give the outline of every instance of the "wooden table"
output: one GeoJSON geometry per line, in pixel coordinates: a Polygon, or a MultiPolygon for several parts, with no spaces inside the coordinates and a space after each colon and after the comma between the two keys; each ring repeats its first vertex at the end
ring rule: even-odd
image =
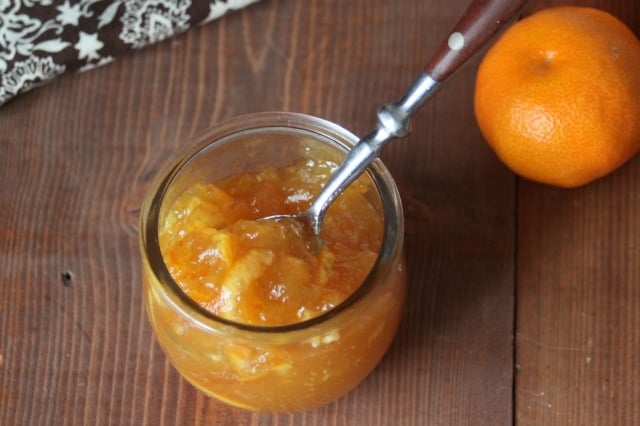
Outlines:
{"type": "MultiPolygon", "coordinates": [[[[354,391],[328,407],[293,415],[260,415],[229,408],[202,395],[178,376],[156,343],[142,305],[137,233],[139,206],[147,184],[162,163],[192,135],[223,120],[245,113],[269,110],[297,111],[324,117],[361,134],[371,129],[378,105],[397,99],[466,7],[467,0],[265,0],[178,37],[122,57],[102,68],[61,78],[21,96],[0,109],[0,425],[467,425],[640,425],[640,155],[605,179],[575,190],[561,190],[517,178],[500,163],[482,139],[473,117],[472,96],[479,56],[475,58],[416,116],[412,135],[387,147],[382,156],[401,188],[406,216],[406,250],[411,294],[404,320],[391,350],[371,376],[354,391]]],[[[635,1],[585,0],[577,3],[608,9],[640,35],[640,3],[635,1]]],[[[562,2],[539,0],[529,5],[524,14],[562,2]]]]}

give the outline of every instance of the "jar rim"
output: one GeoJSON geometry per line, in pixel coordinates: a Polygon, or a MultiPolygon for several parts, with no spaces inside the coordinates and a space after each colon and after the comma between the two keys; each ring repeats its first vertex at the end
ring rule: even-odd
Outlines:
{"type": "Polygon", "coordinates": [[[383,265],[398,256],[402,249],[404,229],[402,206],[398,189],[389,172],[380,159],[376,159],[368,168],[366,172],[373,183],[380,200],[383,217],[383,236],[381,246],[373,266],[359,287],[339,304],[327,311],[303,321],[274,326],[244,323],[236,321],[214,314],[190,298],[175,281],[168,269],[161,253],[158,234],[161,206],[171,185],[185,167],[201,153],[233,135],[252,130],[265,129],[279,129],[300,130],[316,134],[335,143],[338,147],[346,151],[360,139],[352,133],[331,121],[305,114],[288,112],[263,112],[239,116],[202,131],[192,143],[165,162],[153,180],[143,199],[140,216],[139,239],[143,259],[173,306],[191,317],[203,326],[208,327],[210,322],[221,324],[245,331],[265,333],[282,333],[303,330],[326,322],[362,299],[375,285],[377,274],[390,272],[381,270],[383,265]]]}

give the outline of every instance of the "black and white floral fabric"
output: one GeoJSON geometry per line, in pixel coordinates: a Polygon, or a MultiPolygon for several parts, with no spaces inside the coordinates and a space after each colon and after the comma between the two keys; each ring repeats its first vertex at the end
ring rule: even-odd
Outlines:
{"type": "Polygon", "coordinates": [[[230,10],[240,9],[259,0],[0,0],[0,106],[17,95],[69,71],[84,71],[111,62],[120,54],[128,50],[141,48],[185,31],[194,25],[209,22],[221,16],[230,10]]]}

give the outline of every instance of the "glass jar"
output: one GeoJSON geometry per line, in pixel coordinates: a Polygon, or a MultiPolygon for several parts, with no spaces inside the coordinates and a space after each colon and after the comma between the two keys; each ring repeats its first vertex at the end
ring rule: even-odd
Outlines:
{"type": "Polygon", "coordinates": [[[140,241],[143,266],[144,299],[147,312],[158,342],[173,365],[186,380],[205,393],[230,405],[256,411],[289,412],[305,410],[331,402],[351,390],[371,372],[386,352],[396,332],[403,312],[406,286],[402,250],[404,224],[399,194],[391,176],[380,160],[376,160],[366,173],[373,189],[368,197],[382,217],[383,229],[382,244],[373,268],[359,288],[344,301],[325,313],[302,322],[272,327],[239,323],[215,315],[189,298],[172,277],[163,258],[158,233],[168,205],[180,194],[196,182],[215,182],[238,173],[262,171],[269,166],[282,167],[299,160],[306,147],[318,146],[333,153],[338,163],[357,139],[353,134],[330,122],[306,115],[289,113],[263,113],[240,117],[208,130],[195,141],[187,151],[165,166],[153,182],[143,202],[141,214],[140,241]]]}

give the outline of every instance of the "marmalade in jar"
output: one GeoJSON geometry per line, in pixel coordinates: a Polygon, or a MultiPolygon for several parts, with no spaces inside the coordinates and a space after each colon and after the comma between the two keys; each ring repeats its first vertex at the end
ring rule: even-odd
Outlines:
{"type": "Polygon", "coordinates": [[[269,215],[297,213],[305,210],[336,167],[335,161],[319,143],[304,143],[296,160],[286,165],[230,174],[213,182],[193,178],[168,194],[157,214],[157,230],[148,238],[143,234],[143,272],[147,312],[159,342],[174,366],[188,381],[207,394],[231,405],[255,411],[290,412],[309,409],[330,402],[352,389],[370,373],[383,356],[395,335],[404,305],[405,283],[401,249],[402,218],[396,203],[391,218],[384,217],[385,196],[367,173],[347,188],[330,207],[324,219],[321,248],[311,247],[308,239],[292,221],[256,220],[269,215]],[[158,244],[164,267],[159,267],[147,252],[149,244],[158,244]],[[391,249],[383,249],[390,239],[394,240],[391,249]]]}
{"type": "Polygon", "coordinates": [[[297,212],[305,209],[335,166],[331,161],[309,161],[281,169],[270,168],[259,173],[235,175],[215,184],[195,184],[175,200],[168,211],[159,233],[160,245],[168,269],[180,287],[189,297],[214,314],[240,323],[276,326],[304,321],[330,310],[351,295],[366,278],[376,260],[382,239],[382,218],[366,197],[367,187],[358,181],[347,188],[327,211],[322,235],[323,243],[319,251],[310,247],[309,238],[295,221],[254,220],[278,212],[297,212]]]}

